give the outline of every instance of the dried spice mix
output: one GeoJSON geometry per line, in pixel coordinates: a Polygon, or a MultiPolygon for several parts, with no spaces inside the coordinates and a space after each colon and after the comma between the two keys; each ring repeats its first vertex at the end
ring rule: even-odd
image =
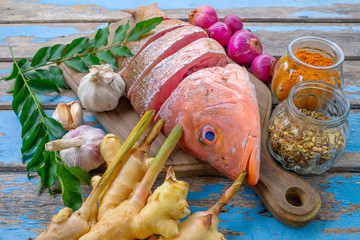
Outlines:
{"type": "MultiPolygon", "coordinates": [[[[313,128],[309,128],[309,125],[296,122],[290,122],[284,118],[286,118],[285,111],[281,111],[275,116],[274,120],[267,130],[269,147],[275,154],[281,156],[287,164],[285,167],[292,170],[295,166],[299,168],[307,168],[325,164],[336,157],[343,151],[344,137],[340,129],[336,128],[323,128],[319,127],[313,128]]],[[[306,116],[319,120],[331,120],[331,118],[323,113],[304,109],[298,109],[306,116]]]]}

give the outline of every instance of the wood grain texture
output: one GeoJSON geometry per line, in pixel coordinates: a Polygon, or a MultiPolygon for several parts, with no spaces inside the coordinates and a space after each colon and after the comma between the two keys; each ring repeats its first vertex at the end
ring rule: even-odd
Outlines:
{"type": "MultiPolygon", "coordinates": [[[[317,23],[295,23],[290,25],[287,23],[245,23],[244,28],[248,28],[256,34],[262,43],[264,53],[278,57],[286,53],[287,47],[292,40],[299,37],[308,35],[322,37],[338,43],[344,52],[347,60],[360,60],[360,26],[356,23],[344,23],[334,24],[325,23],[321,24],[317,23]]],[[[24,58],[31,59],[39,48],[46,46],[51,46],[58,43],[69,43],[74,39],[79,37],[88,36],[90,32],[95,32],[97,27],[104,27],[107,25],[98,21],[94,23],[63,23],[41,24],[8,24],[0,25],[0,61],[10,61],[11,57],[8,47],[9,43],[13,45],[14,54],[18,58],[24,58]]]]}
{"type": "MultiPolygon", "coordinates": [[[[356,239],[360,237],[359,229],[356,221],[351,220],[360,217],[360,199],[358,195],[360,188],[360,173],[328,173],[318,176],[313,176],[305,178],[318,190],[323,201],[323,205],[316,219],[309,225],[300,229],[285,227],[271,216],[254,192],[245,186],[241,187],[230,203],[220,215],[220,222],[219,229],[229,240],[238,239],[311,239],[315,237],[320,240],[335,239],[356,239]],[[346,189],[351,188],[351,193],[346,189]]],[[[50,196],[47,192],[37,193],[39,181],[38,177],[28,180],[25,173],[8,173],[0,173],[0,239],[26,239],[30,236],[34,238],[45,229],[54,214],[64,207],[60,195],[50,196]]],[[[220,196],[232,183],[227,179],[216,177],[192,177],[177,177],[190,183],[189,193],[187,198],[192,212],[204,210],[214,204],[220,196]]],[[[83,197],[87,197],[91,190],[91,186],[83,186],[83,197]]],[[[163,178],[159,178],[154,186],[162,184],[163,178]]]]}
{"type": "MultiPolygon", "coordinates": [[[[201,5],[207,4],[217,9],[218,16],[221,18],[229,14],[236,14],[243,18],[251,20],[256,19],[263,21],[269,20],[273,21],[285,19],[288,21],[314,21],[318,22],[323,19],[330,21],[332,20],[343,21],[348,19],[354,21],[360,17],[360,5],[355,1],[347,1],[347,5],[339,1],[315,1],[317,2],[306,1],[303,3],[291,4],[287,1],[282,0],[278,1],[263,1],[259,2],[247,1],[234,1],[230,2],[208,1],[204,2],[176,1],[161,1],[157,1],[160,8],[173,18],[187,18],[189,13],[192,9],[201,5]]],[[[121,9],[130,9],[141,5],[152,4],[154,1],[137,1],[121,2],[114,4],[112,0],[94,1],[89,2],[83,1],[73,1],[51,2],[53,3],[38,1],[34,2],[26,1],[2,0],[0,7],[0,23],[17,22],[52,22],[65,20],[74,22],[89,21],[100,21],[119,20],[124,13],[120,12],[121,9]]]]}

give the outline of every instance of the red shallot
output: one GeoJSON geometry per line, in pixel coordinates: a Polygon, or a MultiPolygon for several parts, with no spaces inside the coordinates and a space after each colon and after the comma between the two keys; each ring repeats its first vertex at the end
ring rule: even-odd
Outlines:
{"type": "Polygon", "coordinates": [[[262,54],[260,55],[256,56],[251,65],[251,70],[252,74],[258,78],[266,84],[269,84],[271,81],[273,69],[276,63],[276,58],[270,55],[266,54],[262,54]]]}
{"type": "Polygon", "coordinates": [[[189,23],[202,28],[205,29],[207,29],[212,25],[217,22],[218,22],[218,17],[216,12],[215,9],[210,6],[206,5],[204,5],[193,10],[189,15],[189,23]]]}
{"type": "Polygon", "coordinates": [[[243,24],[242,21],[237,15],[231,14],[232,15],[227,15],[223,20],[223,22],[231,28],[232,33],[236,33],[235,32],[242,29],[243,28],[243,24]]]}
{"type": "Polygon", "coordinates": [[[253,60],[256,56],[262,53],[262,46],[258,38],[251,32],[248,30],[244,29],[238,31],[233,34],[228,43],[227,49],[229,57],[238,64],[242,65],[249,66],[253,60]]]}
{"type": "Polygon", "coordinates": [[[208,33],[209,37],[214,39],[218,42],[224,47],[227,45],[230,38],[232,34],[230,27],[226,24],[222,22],[216,22],[216,23],[209,27],[208,29],[208,33]]]}

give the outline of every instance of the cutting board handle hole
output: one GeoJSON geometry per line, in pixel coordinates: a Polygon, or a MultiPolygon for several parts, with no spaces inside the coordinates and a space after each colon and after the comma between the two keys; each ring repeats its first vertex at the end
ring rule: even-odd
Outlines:
{"type": "Polygon", "coordinates": [[[286,191],[285,196],[286,199],[289,204],[296,207],[300,207],[304,205],[307,199],[305,192],[301,189],[297,187],[291,187],[286,191]]]}

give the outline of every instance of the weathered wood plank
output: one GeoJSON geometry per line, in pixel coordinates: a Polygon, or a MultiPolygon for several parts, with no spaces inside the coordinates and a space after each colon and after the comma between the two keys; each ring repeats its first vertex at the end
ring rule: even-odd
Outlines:
{"type": "MultiPolygon", "coordinates": [[[[295,38],[308,35],[322,37],[338,43],[343,50],[347,59],[360,59],[360,26],[354,23],[336,24],[295,23],[290,25],[287,23],[246,23],[244,26],[254,32],[259,38],[263,47],[263,52],[275,56],[280,56],[286,53],[288,44],[295,38]]],[[[106,26],[106,24],[100,23],[64,23],[42,24],[24,25],[26,24],[8,24],[0,26],[0,61],[11,61],[12,58],[8,49],[9,44],[13,45],[13,50],[16,57],[31,59],[39,48],[46,46],[51,46],[58,43],[68,43],[77,38],[89,35],[97,30],[97,28],[106,26]]]]}
{"type": "MultiPolygon", "coordinates": [[[[345,83],[344,90],[350,101],[351,107],[358,109],[360,108],[360,78],[359,80],[360,72],[360,61],[345,61],[344,66],[344,79],[345,83]]],[[[62,91],[60,95],[56,93],[46,96],[48,97],[43,96],[44,107],[51,109],[55,108],[58,102],[69,102],[77,99],[77,97],[72,90],[65,90],[67,91],[62,91]]],[[[0,110],[7,110],[11,109],[12,95],[6,92],[14,81],[0,81],[0,110]]],[[[0,62],[0,78],[7,76],[12,66],[10,62],[0,62]]],[[[278,102],[274,102],[274,104],[278,102]]]]}
{"type": "MultiPolygon", "coordinates": [[[[2,123],[0,126],[0,172],[13,171],[26,171],[25,165],[21,162],[21,147],[22,143],[21,138],[21,126],[13,111],[0,111],[0,122],[2,123]]],[[[360,171],[360,147],[359,143],[360,139],[358,132],[360,132],[360,110],[352,110],[348,119],[350,130],[349,139],[346,152],[342,158],[330,171],[343,171],[356,172],[360,171]]],[[[208,165],[199,161],[198,163],[190,162],[184,162],[183,165],[177,165],[176,168],[182,172],[187,171],[189,164],[198,164],[199,168],[199,171],[191,172],[192,175],[199,175],[204,174],[201,170],[212,170],[208,165]]],[[[86,124],[94,126],[101,127],[99,123],[87,110],[84,117],[86,124]]],[[[45,112],[51,117],[53,111],[49,110],[45,112]]],[[[213,171],[212,174],[218,175],[220,173],[213,171]]],[[[135,121],[133,126],[129,126],[131,128],[135,126],[135,121]]],[[[167,163],[171,165],[171,162],[167,163]]]]}
{"type": "MultiPolygon", "coordinates": [[[[328,173],[317,176],[313,176],[305,178],[319,191],[322,199],[323,206],[314,222],[303,228],[290,228],[280,223],[268,212],[254,192],[245,186],[241,187],[230,204],[220,216],[220,231],[224,233],[227,239],[249,239],[314,239],[355,239],[360,237],[360,232],[357,223],[354,219],[360,219],[360,201],[358,193],[360,189],[360,173],[328,173]]],[[[33,178],[29,181],[25,173],[0,173],[0,233],[1,239],[25,239],[29,237],[35,237],[44,230],[53,215],[61,209],[63,205],[60,194],[52,197],[45,191],[39,194],[37,190],[39,182],[38,177],[33,178]]],[[[188,197],[191,212],[204,210],[213,205],[217,200],[223,191],[231,185],[230,181],[224,178],[214,177],[187,177],[179,179],[188,182],[190,187],[188,197]]],[[[83,186],[83,196],[87,197],[91,190],[91,186],[83,186]]],[[[163,178],[159,178],[156,182],[156,187],[162,183],[163,178]]]]}
{"type": "MultiPolygon", "coordinates": [[[[192,9],[205,4],[214,7],[217,11],[220,18],[230,14],[237,14],[241,17],[250,20],[258,20],[263,21],[270,18],[273,21],[285,19],[288,21],[310,21],[315,17],[317,22],[322,19],[342,21],[346,20],[355,21],[360,17],[360,7],[357,1],[306,1],[294,4],[295,3],[283,0],[269,1],[260,1],[254,2],[250,0],[240,1],[219,2],[214,0],[200,1],[195,2],[191,1],[166,1],[158,0],[159,8],[168,13],[170,17],[179,18],[186,18],[192,9]]],[[[53,2],[44,0],[35,2],[25,1],[2,0],[0,7],[0,22],[38,22],[63,21],[63,19],[74,22],[85,21],[101,21],[118,20],[123,16],[122,9],[131,9],[143,5],[153,4],[154,2],[149,0],[145,1],[129,1],[116,4],[111,0],[95,1],[67,1],[53,2]]]]}

